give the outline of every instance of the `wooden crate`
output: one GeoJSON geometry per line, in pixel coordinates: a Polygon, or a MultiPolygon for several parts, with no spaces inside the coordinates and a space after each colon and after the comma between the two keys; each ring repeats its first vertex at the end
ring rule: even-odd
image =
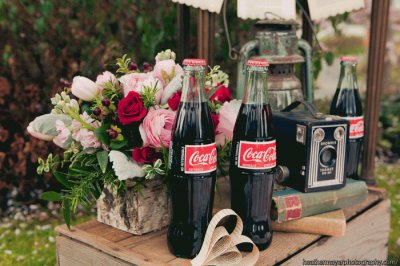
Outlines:
{"type": "MultiPolygon", "coordinates": [[[[275,232],[271,246],[266,250],[261,252],[257,265],[272,265],[276,264],[291,265],[301,265],[304,259],[387,259],[387,244],[390,227],[390,201],[383,196],[381,191],[372,189],[367,199],[362,203],[344,210],[347,221],[348,221],[346,235],[342,237],[330,237],[308,234],[275,232]]],[[[161,231],[139,236],[135,236],[131,234],[93,220],[73,227],[70,232],[64,224],[56,228],[57,263],[62,266],[77,265],[189,265],[189,260],[180,259],[171,254],[168,249],[165,229],[161,231]]]]}

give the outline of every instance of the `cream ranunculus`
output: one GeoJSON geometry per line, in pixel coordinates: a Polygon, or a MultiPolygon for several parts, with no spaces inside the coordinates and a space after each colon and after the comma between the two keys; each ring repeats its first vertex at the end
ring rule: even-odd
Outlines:
{"type": "Polygon", "coordinates": [[[72,94],[82,100],[87,101],[91,101],[96,97],[99,92],[99,88],[96,84],[96,83],[89,79],[85,77],[81,76],[75,76],[73,80],[71,90],[72,94]]]}

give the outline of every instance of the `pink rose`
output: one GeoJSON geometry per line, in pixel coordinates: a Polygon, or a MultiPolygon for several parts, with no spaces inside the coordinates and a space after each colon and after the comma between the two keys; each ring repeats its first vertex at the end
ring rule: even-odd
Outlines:
{"type": "Polygon", "coordinates": [[[169,147],[170,145],[172,131],[172,127],[174,122],[176,113],[170,110],[162,109],[151,109],[148,113],[139,128],[140,134],[143,140],[143,146],[149,145],[157,148],[161,148],[162,146],[169,147]]]}
{"type": "Polygon", "coordinates": [[[229,140],[232,140],[233,135],[233,131],[235,124],[241,105],[241,101],[239,100],[232,100],[232,101],[224,103],[219,110],[219,123],[217,127],[217,133],[222,134],[221,136],[217,136],[217,138],[221,139],[223,137],[229,140]]]}
{"type": "Polygon", "coordinates": [[[183,73],[183,69],[177,64],[175,64],[175,61],[171,59],[168,60],[158,61],[154,67],[154,76],[162,82],[163,87],[165,87],[175,76],[184,74],[183,73]]]}
{"type": "Polygon", "coordinates": [[[141,83],[149,77],[149,73],[133,73],[127,74],[119,78],[119,80],[123,86],[124,93],[125,97],[130,91],[134,91],[138,92],[140,87],[141,87],[141,83]]]}
{"type": "Polygon", "coordinates": [[[111,81],[115,84],[117,83],[117,79],[116,78],[111,72],[107,71],[106,71],[99,75],[98,75],[95,83],[100,87],[104,86],[104,84],[110,81],[111,81]]]}
{"type": "Polygon", "coordinates": [[[131,90],[140,93],[142,92],[145,87],[156,87],[157,91],[156,95],[156,104],[160,103],[163,92],[163,86],[161,81],[155,77],[154,78],[153,72],[150,72],[146,73],[133,73],[125,75],[120,78],[120,81],[123,85],[124,95],[127,96],[131,90]]]}

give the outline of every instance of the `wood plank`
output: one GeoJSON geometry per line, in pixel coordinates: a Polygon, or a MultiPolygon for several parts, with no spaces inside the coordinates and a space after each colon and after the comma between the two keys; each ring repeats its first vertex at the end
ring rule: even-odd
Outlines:
{"type": "Polygon", "coordinates": [[[343,209],[346,219],[348,222],[350,220],[358,214],[362,212],[369,207],[373,205],[382,200],[384,196],[383,195],[380,191],[374,190],[370,190],[369,188],[369,191],[367,199],[360,203],[343,209]]]}
{"type": "Polygon", "coordinates": [[[167,236],[168,235],[164,234],[160,236],[155,238],[152,238],[130,249],[136,253],[141,254],[144,256],[153,257],[157,257],[157,259],[161,261],[166,262],[170,261],[176,258],[173,254],[169,251],[167,243],[167,236]]]}
{"type": "Polygon", "coordinates": [[[99,266],[107,266],[111,265],[120,266],[132,265],[123,260],[119,259],[92,247],[79,242],[61,235],[56,236],[57,256],[57,265],[71,265],[90,266],[94,265],[99,266]]]}
{"type": "Polygon", "coordinates": [[[324,237],[302,252],[285,262],[284,265],[302,265],[303,260],[312,260],[316,259],[325,260],[352,259],[372,259],[385,260],[387,257],[387,244],[390,228],[390,200],[384,200],[361,215],[348,223],[348,229],[344,237],[324,237]]]}
{"type": "MultiPolygon", "coordinates": [[[[165,264],[162,261],[158,260],[157,256],[153,257],[146,256],[139,253],[135,253],[133,250],[123,247],[100,236],[81,230],[76,227],[72,227],[70,231],[65,225],[61,225],[63,226],[56,227],[56,231],[59,236],[62,235],[86,244],[104,252],[112,256],[114,256],[133,264],[142,265],[161,265],[165,264]]],[[[69,263],[65,265],[70,265],[69,263]]]]}
{"type": "Polygon", "coordinates": [[[164,228],[164,230],[147,234],[140,236],[130,235],[132,236],[128,238],[117,242],[117,244],[127,248],[132,248],[145,242],[151,238],[156,238],[164,234],[166,234],[166,230],[164,228]]]}

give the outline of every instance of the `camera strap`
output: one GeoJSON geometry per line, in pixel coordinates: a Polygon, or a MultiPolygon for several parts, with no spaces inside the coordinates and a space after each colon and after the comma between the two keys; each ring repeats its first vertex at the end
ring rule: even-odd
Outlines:
{"type": "Polygon", "coordinates": [[[309,112],[314,118],[319,119],[325,119],[326,116],[317,110],[315,106],[312,104],[304,100],[300,100],[292,103],[282,110],[280,111],[283,112],[289,112],[297,108],[298,106],[302,105],[306,108],[304,109],[309,112]]]}

